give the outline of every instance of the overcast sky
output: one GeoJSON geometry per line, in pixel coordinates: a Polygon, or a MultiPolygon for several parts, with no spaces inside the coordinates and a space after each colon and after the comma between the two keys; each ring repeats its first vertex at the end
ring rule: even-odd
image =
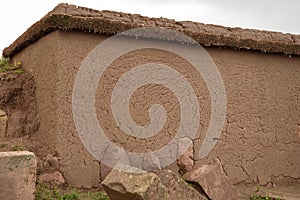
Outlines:
{"type": "Polygon", "coordinates": [[[300,1],[296,0],[67,0],[63,1],[59,0],[45,0],[41,1],[33,0],[8,0],[1,2],[0,20],[1,24],[0,39],[0,52],[9,45],[28,28],[50,11],[59,3],[68,3],[100,10],[110,10],[140,14],[151,17],[164,17],[179,20],[187,20],[233,27],[253,28],[257,29],[278,31],[288,33],[300,34],[300,1]]]}

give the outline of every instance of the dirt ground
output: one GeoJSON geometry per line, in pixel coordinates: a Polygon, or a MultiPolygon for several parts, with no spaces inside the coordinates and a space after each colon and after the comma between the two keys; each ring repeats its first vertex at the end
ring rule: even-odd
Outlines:
{"type": "Polygon", "coordinates": [[[292,186],[294,185],[288,186],[276,186],[272,187],[260,186],[251,185],[253,186],[238,185],[236,187],[240,194],[243,200],[250,199],[250,197],[252,197],[256,194],[261,197],[265,197],[267,196],[274,199],[294,200],[298,200],[300,199],[300,195],[299,186],[292,186]]]}

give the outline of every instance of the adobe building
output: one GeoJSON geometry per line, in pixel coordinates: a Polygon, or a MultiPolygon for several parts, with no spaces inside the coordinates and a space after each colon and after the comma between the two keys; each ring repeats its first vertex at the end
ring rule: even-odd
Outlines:
{"type": "MultiPolygon", "coordinates": [[[[99,81],[95,97],[97,117],[103,129],[111,134],[110,140],[120,145],[125,144],[128,151],[146,152],[151,148],[135,137],[127,137],[120,131],[120,127],[114,122],[110,104],[113,90],[118,81],[127,70],[149,61],[161,62],[173,68],[188,80],[193,88],[199,105],[200,121],[192,147],[189,151],[192,165],[220,162],[225,172],[233,184],[287,185],[292,184],[300,184],[300,139],[299,135],[300,115],[300,35],[285,34],[274,32],[218,26],[186,21],[180,22],[163,18],[149,18],[138,15],[107,11],[101,11],[65,4],[60,4],[39,21],[34,24],[12,44],[4,50],[3,55],[21,61],[24,69],[33,75],[36,86],[36,99],[40,125],[37,132],[30,135],[47,150],[35,152],[41,160],[50,152],[59,158],[59,168],[69,185],[89,188],[98,186],[107,173],[108,168],[102,164],[85,148],[74,123],[72,108],[72,96],[75,79],[84,60],[95,47],[116,34],[130,29],[147,27],[168,29],[187,35],[202,45],[220,72],[226,93],[226,109],[225,122],[219,137],[215,139],[215,147],[200,159],[198,155],[209,128],[212,106],[210,93],[205,81],[184,59],[164,51],[149,48],[142,51],[130,52],[113,63],[113,67],[104,72],[104,78],[99,81]]],[[[171,137],[178,128],[181,112],[174,94],[160,85],[149,85],[139,88],[130,99],[129,106],[133,121],[142,126],[149,124],[150,119],[147,113],[152,104],[162,104],[168,113],[166,123],[172,124],[162,127],[171,137]]],[[[165,36],[144,39],[148,40],[169,43],[177,47],[190,45],[189,42],[173,40],[165,36]]],[[[161,148],[171,138],[155,134],[151,140],[155,148],[161,148]]],[[[175,161],[167,167],[179,172],[182,167],[175,161]]],[[[125,36],[132,39],[132,35],[125,36]]]]}

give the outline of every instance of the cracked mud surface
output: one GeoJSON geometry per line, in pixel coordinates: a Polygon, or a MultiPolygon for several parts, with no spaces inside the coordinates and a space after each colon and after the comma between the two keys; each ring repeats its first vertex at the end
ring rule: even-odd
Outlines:
{"type": "MultiPolygon", "coordinates": [[[[208,126],[210,113],[210,101],[207,89],[203,80],[196,78],[197,82],[190,81],[198,86],[201,118],[201,130],[198,135],[198,139],[194,140],[194,157],[196,164],[207,163],[214,163],[216,159],[220,160],[227,175],[233,184],[259,184],[264,185],[281,184],[285,185],[292,184],[300,184],[300,162],[298,154],[300,150],[299,127],[300,111],[299,102],[300,84],[299,80],[300,74],[299,66],[300,60],[298,56],[289,57],[280,55],[265,54],[249,51],[239,51],[226,49],[206,48],[208,52],[218,67],[223,78],[227,95],[227,119],[221,137],[216,146],[207,159],[202,160],[196,159],[208,126]]],[[[22,61],[24,68],[31,70],[37,84],[37,100],[41,117],[40,137],[47,141],[47,145],[61,157],[61,169],[67,181],[71,184],[88,187],[97,186],[107,173],[107,169],[101,165],[91,156],[83,146],[76,132],[72,116],[71,97],[74,79],[81,62],[96,45],[107,37],[98,35],[75,32],[66,32],[56,31],[44,37],[18,54],[16,58],[22,61]]],[[[139,94],[143,93],[142,89],[134,94],[131,100],[138,102],[142,100],[139,94]]],[[[100,105],[97,108],[98,120],[106,113],[100,105]]],[[[145,124],[148,119],[141,112],[140,124],[145,124]]],[[[98,93],[97,97],[97,104],[104,100],[98,93]]],[[[135,109],[142,105],[136,104],[137,107],[130,107],[131,111],[137,113],[135,109]]],[[[169,167],[176,171],[178,168],[176,164],[169,167]]],[[[150,52],[148,56],[156,58],[155,54],[150,52]]],[[[141,151],[145,146],[137,144],[141,151]]],[[[171,65],[177,66],[171,61],[175,59],[169,59],[171,65]]],[[[176,112],[170,110],[170,117],[176,112]]],[[[161,140],[153,148],[159,147],[161,140]]],[[[109,125],[108,121],[103,121],[109,125]]]]}

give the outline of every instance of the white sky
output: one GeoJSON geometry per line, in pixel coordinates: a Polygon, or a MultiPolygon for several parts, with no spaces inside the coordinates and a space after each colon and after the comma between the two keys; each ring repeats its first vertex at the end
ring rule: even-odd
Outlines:
{"type": "Polygon", "coordinates": [[[296,0],[105,0],[67,0],[63,1],[59,0],[45,0],[41,1],[27,0],[7,0],[1,2],[0,21],[1,26],[0,33],[0,52],[9,45],[28,28],[34,23],[40,19],[55,7],[59,3],[68,3],[100,10],[110,10],[140,14],[151,17],[164,17],[177,20],[187,20],[212,24],[234,27],[253,28],[257,29],[278,31],[288,33],[300,34],[300,1],[296,0]]]}

